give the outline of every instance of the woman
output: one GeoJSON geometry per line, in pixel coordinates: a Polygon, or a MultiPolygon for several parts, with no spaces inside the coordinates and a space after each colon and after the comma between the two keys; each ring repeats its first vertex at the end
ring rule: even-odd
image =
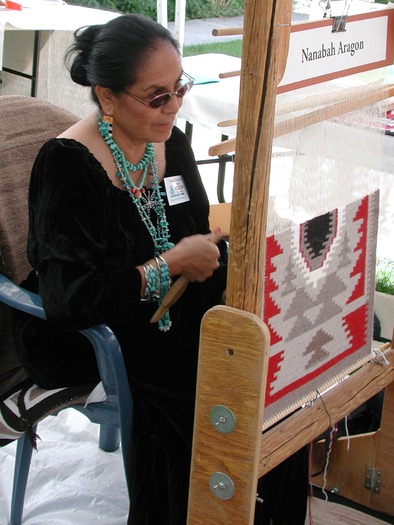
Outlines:
{"type": "Polygon", "coordinates": [[[225,288],[226,270],[226,245],[219,232],[210,233],[208,221],[209,205],[188,140],[173,124],[184,97],[192,85],[192,79],[183,72],[177,44],[169,32],[160,25],[137,15],[123,15],[102,26],[92,26],[76,32],[74,43],[67,55],[72,80],[89,88],[98,110],[43,145],[33,166],[29,195],[29,217],[28,256],[34,270],[24,284],[42,295],[48,322],[17,313],[15,332],[19,355],[30,376],[43,388],[53,388],[97,381],[94,353],[77,330],[105,321],[114,331],[121,345],[135,402],[134,485],[128,524],[141,525],[185,525],[186,517],[200,320],[207,309],[218,303],[225,288]],[[157,324],[149,321],[173,281],[182,274],[191,281],[182,297],[157,324]]]}

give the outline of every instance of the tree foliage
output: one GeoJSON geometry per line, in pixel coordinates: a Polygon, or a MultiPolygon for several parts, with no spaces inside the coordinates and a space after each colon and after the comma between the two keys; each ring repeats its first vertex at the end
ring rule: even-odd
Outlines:
{"type": "MultiPolygon", "coordinates": [[[[229,17],[242,15],[244,7],[244,0],[187,0],[186,5],[186,19],[197,19],[217,17],[229,17]]],[[[69,4],[120,12],[125,13],[138,13],[146,16],[152,19],[157,19],[157,0],[67,0],[69,4]]],[[[173,21],[175,17],[175,0],[168,0],[168,17],[169,21],[173,21]]]]}

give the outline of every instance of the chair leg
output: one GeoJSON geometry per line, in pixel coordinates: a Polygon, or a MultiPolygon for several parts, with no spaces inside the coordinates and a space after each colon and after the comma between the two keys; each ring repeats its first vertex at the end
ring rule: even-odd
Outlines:
{"type": "Polygon", "coordinates": [[[119,429],[101,424],[100,426],[99,443],[99,448],[107,452],[112,452],[118,449],[120,445],[120,433],[119,429]]]}
{"type": "MultiPolygon", "coordinates": [[[[31,460],[33,449],[26,432],[22,437],[20,437],[17,444],[12,494],[11,507],[10,525],[21,525],[22,519],[25,495],[31,460]]],[[[32,431],[36,432],[36,426],[34,426],[32,431]]]]}
{"type": "MultiPolygon", "coordinates": [[[[18,440],[17,445],[14,472],[11,506],[10,525],[21,525],[22,521],[24,502],[30,466],[33,449],[29,440],[27,432],[18,440]]],[[[120,429],[100,424],[99,448],[107,452],[112,452],[118,449],[120,445],[120,429]]],[[[32,431],[36,432],[36,426],[34,426],[32,431]]]]}

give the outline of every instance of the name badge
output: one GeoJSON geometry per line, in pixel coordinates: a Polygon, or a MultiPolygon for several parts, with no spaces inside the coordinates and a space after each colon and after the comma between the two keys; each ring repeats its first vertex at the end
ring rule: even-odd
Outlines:
{"type": "Polygon", "coordinates": [[[183,203],[190,200],[182,175],[165,178],[164,180],[168,201],[170,206],[183,203]]]}

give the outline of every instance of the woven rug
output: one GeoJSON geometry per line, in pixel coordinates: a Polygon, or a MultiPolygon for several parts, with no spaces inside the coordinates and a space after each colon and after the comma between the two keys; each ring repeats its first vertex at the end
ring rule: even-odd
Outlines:
{"type": "Polygon", "coordinates": [[[271,342],[263,427],[267,428],[336,382],[359,365],[360,360],[368,360],[371,355],[376,240],[378,216],[378,191],[345,206],[338,208],[267,238],[263,318],[270,331],[271,342]]]}

